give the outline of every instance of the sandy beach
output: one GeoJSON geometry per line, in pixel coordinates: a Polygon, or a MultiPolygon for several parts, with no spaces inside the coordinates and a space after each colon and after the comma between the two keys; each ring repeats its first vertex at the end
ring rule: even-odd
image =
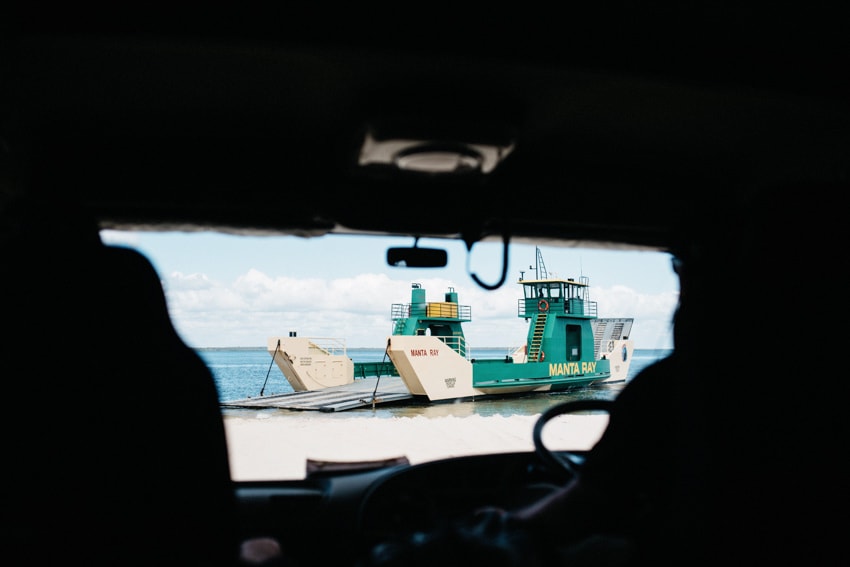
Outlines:
{"type": "MultiPolygon", "coordinates": [[[[428,417],[421,416],[380,418],[371,416],[353,417],[307,412],[299,415],[258,414],[246,416],[225,416],[225,425],[228,439],[232,478],[236,480],[304,479],[307,459],[334,461],[354,461],[391,458],[404,456],[413,464],[448,457],[495,452],[533,451],[532,431],[538,415],[486,416],[481,415],[428,417]]],[[[608,421],[607,414],[583,415],[562,415],[546,425],[542,437],[549,448],[578,450],[589,449],[596,442],[608,421]]]]}

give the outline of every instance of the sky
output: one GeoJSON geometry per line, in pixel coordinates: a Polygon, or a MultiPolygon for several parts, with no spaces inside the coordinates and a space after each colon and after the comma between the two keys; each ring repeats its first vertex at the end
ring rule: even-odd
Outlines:
{"type": "MultiPolygon", "coordinates": [[[[245,236],[216,233],[101,231],[101,238],[106,244],[133,248],[147,256],[160,276],[173,323],[185,343],[194,348],[265,347],[269,338],[297,333],[299,337],[340,338],[348,348],[381,348],[392,331],[391,304],[411,302],[411,284],[420,283],[428,301],[442,301],[451,287],[458,295],[459,304],[471,306],[472,320],[463,326],[469,347],[514,347],[524,344],[529,324],[517,314],[517,304],[523,293],[518,279],[534,277],[535,245],[510,243],[506,281],[498,290],[485,290],[472,279],[470,272],[487,284],[497,284],[502,274],[503,244],[496,242],[476,243],[470,252],[461,241],[421,238],[417,245],[448,250],[447,268],[406,268],[386,265],[386,248],[393,246],[413,246],[413,238],[363,235],[287,236],[245,236]]],[[[639,349],[672,348],[671,320],[678,297],[678,279],[671,267],[670,254],[644,251],[614,251],[543,244],[539,246],[549,277],[589,277],[591,300],[598,302],[599,317],[634,317],[631,338],[639,349]]]]}

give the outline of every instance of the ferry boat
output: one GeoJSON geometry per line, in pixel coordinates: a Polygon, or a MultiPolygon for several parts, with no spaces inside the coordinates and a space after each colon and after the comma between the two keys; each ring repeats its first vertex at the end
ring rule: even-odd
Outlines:
{"type": "Polygon", "coordinates": [[[625,381],[634,349],[630,335],[634,318],[598,318],[598,304],[590,299],[589,278],[582,276],[577,279],[549,277],[538,247],[534,278],[517,280],[523,291],[518,303],[517,315],[528,322],[527,342],[502,359],[472,359],[462,325],[471,321],[471,307],[459,304],[457,293],[450,287],[442,302],[427,302],[426,291],[417,283],[412,284],[410,304],[392,304],[393,333],[387,339],[386,360],[379,362],[353,362],[346,354],[344,341],[336,339],[299,338],[292,332],[289,337],[269,337],[267,347],[275,362],[297,393],[353,384],[356,377],[377,376],[398,376],[412,396],[433,401],[489,395],[541,391],[558,391],[582,386],[625,381]]]}

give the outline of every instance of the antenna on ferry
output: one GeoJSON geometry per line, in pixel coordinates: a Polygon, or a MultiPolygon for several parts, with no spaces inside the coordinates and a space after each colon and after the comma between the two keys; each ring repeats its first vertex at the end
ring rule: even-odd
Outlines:
{"type": "Polygon", "coordinates": [[[540,279],[539,276],[539,264],[540,252],[538,247],[535,247],[536,257],[535,265],[533,266],[529,266],[529,269],[533,269],[535,274],[535,278],[533,279],[537,280],[540,279]]]}
{"type": "Polygon", "coordinates": [[[543,263],[542,253],[538,246],[536,249],[536,262],[537,266],[535,270],[536,272],[536,279],[548,279],[548,274],[546,270],[544,262],[543,263]]]}

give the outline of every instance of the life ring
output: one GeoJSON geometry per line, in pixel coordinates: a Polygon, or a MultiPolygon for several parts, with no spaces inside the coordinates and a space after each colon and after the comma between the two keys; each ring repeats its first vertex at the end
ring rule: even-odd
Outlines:
{"type": "Polygon", "coordinates": [[[542,362],[543,361],[545,361],[545,353],[542,349],[539,354],[538,360],[542,362]]]}
{"type": "Polygon", "coordinates": [[[612,352],[613,351],[615,347],[615,343],[614,340],[609,340],[608,345],[608,352],[612,352]]]}
{"type": "Polygon", "coordinates": [[[543,299],[541,299],[538,303],[538,307],[540,311],[544,311],[542,312],[548,311],[549,307],[549,304],[547,300],[543,299]]]}

